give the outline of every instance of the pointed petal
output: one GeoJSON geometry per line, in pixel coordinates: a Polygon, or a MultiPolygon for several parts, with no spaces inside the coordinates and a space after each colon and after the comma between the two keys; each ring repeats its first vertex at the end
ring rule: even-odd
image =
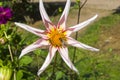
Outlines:
{"type": "Polygon", "coordinates": [[[46,20],[50,22],[51,22],[48,16],[44,7],[43,2],[42,0],[39,0],[39,8],[41,16],[44,22],[46,20]]]}
{"type": "Polygon", "coordinates": [[[83,28],[89,24],[94,20],[96,19],[98,15],[96,14],[95,16],[79,24],[69,28],[67,29],[72,31],[71,32],[71,33],[74,32],[75,32],[83,28]]]}
{"type": "Polygon", "coordinates": [[[34,28],[22,23],[19,23],[15,22],[16,25],[32,33],[36,35],[41,37],[45,37],[44,33],[43,35],[44,31],[45,30],[42,30],[34,28]]]}
{"type": "Polygon", "coordinates": [[[48,25],[53,25],[47,14],[43,4],[43,1],[41,0],[39,0],[39,8],[42,19],[44,24],[45,24],[47,30],[48,29],[50,28],[48,27],[52,27],[48,25]]]}
{"type": "Polygon", "coordinates": [[[34,50],[43,46],[48,46],[49,44],[49,42],[43,39],[40,39],[38,40],[32,44],[28,46],[24,49],[22,51],[19,57],[19,59],[26,54],[32,51],[34,51],[34,50]]]}
{"type": "Polygon", "coordinates": [[[87,45],[79,42],[69,37],[67,41],[67,45],[68,44],[72,46],[84,49],[94,51],[98,51],[100,50],[93,47],[87,45]]]}
{"type": "Polygon", "coordinates": [[[66,25],[66,21],[68,16],[69,11],[71,2],[70,0],[67,0],[65,8],[62,14],[58,23],[58,27],[61,27],[59,28],[65,29],[66,25]]]}
{"type": "Polygon", "coordinates": [[[39,70],[37,74],[39,76],[46,68],[50,63],[52,60],[57,50],[58,49],[54,47],[50,47],[49,50],[49,52],[44,63],[40,69],[39,70]]]}
{"type": "Polygon", "coordinates": [[[58,49],[58,50],[62,58],[69,67],[73,70],[79,74],[78,70],[76,69],[70,60],[69,56],[68,55],[68,51],[67,47],[62,48],[64,47],[58,49]]]}

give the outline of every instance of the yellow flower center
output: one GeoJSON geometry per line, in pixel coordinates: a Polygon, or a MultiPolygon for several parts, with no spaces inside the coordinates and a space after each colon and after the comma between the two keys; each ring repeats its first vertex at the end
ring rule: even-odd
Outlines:
{"type": "Polygon", "coordinates": [[[51,29],[49,33],[48,31],[48,35],[47,33],[50,43],[52,43],[50,44],[56,47],[61,47],[64,43],[65,40],[66,42],[66,37],[65,32],[59,29],[54,29],[56,28],[52,29],[51,29]]]}

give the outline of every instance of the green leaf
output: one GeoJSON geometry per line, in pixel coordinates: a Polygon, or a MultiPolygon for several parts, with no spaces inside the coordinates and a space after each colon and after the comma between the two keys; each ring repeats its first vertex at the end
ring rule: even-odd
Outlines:
{"type": "Polygon", "coordinates": [[[39,56],[41,52],[40,48],[39,50],[35,50],[34,53],[38,56],[39,56]]]}
{"type": "Polygon", "coordinates": [[[59,7],[58,10],[60,13],[63,11],[61,7],[59,7]]]}
{"type": "Polygon", "coordinates": [[[0,66],[3,66],[3,62],[0,58],[0,66]]]}
{"type": "Polygon", "coordinates": [[[46,77],[41,77],[40,80],[46,80],[46,77]]]}
{"type": "Polygon", "coordinates": [[[17,80],[21,80],[23,76],[23,72],[24,71],[20,70],[18,71],[16,76],[17,80]]]}
{"type": "Polygon", "coordinates": [[[24,57],[20,59],[19,65],[21,66],[25,66],[31,63],[33,60],[32,58],[28,56],[24,56],[24,57]]]}
{"type": "Polygon", "coordinates": [[[0,2],[0,6],[2,6],[2,4],[4,3],[0,2]]]}
{"type": "Polygon", "coordinates": [[[59,71],[60,72],[56,72],[56,80],[57,80],[61,79],[64,75],[63,72],[59,71]]]}

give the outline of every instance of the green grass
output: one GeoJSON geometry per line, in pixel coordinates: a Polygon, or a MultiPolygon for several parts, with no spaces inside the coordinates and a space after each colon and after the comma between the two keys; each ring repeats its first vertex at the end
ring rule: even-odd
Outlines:
{"type": "Polygon", "coordinates": [[[120,15],[118,14],[113,14],[115,15],[111,15],[106,17],[101,18],[99,21],[94,22],[94,24],[90,25],[87,29],[83,35],[83,36],[80,37],[79,40],[86,43],[93,45],[94,44],[98,41],[100,35],[100,31],[103,29],[111,28],[111,27],[120,22],[120,15]]]}
{"type": "MultiPolygon", "coordinates": [[[[120,72],[120,55],[115,53],[111,51],[104,51],[100,50],[102,51],[95,53],[97,52],[92,52],[79,49],[78,50],[76,55],[77,57],[76,65],[79,71],[80,71],[80,75],[79,75],[81,80],[119,80],[120,72]]],[[[119,24],[120,20],[120,15],[118,14],[113,14],[115,15],[111,15],[103,18],[97,21],[88,27],[86,30],[79,39],[79,41],[80,41],[87,44],[95,46],[98,46],[96,45],[99,40],[100,34],[101,36],[101,31],[105,29],[109,29],[113,27],[115,26],[113,25],[119,24]]]]}

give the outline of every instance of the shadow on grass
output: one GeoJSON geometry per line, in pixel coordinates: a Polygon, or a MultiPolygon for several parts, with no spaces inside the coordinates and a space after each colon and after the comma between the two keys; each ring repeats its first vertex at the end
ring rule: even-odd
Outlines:
{"type": "MultiPolygon", "coordinates": [[[[13,6],[13,10],[15,18],[14,17],[13,21],[26,22],[28,21],[26,21],[27,17],[29,21],[29,19],[32,20],[32,22],[34,22],[40,20],[41,20],[41,18],[39,10],[39,3],[38,2],[36,3],[31,3],[25,2],[27,3],[15,3],[13,6]]],[[[60,7],[62,10],[63,10],[66,3],[67,2],[44,2],[44,5],[47,12],[49,16],[55,16],[59,14],[61,12],[58,11],[60,7]]],[[[72,7],[75,3],[76,2],[72,2],[72,6],[71,4],[72,7]]]]}
{"type": "Polygon", "coordinates": [[[120,5],[116,10],[115,8],[115,12],[112,14],[120,14],[120,5]]]}

